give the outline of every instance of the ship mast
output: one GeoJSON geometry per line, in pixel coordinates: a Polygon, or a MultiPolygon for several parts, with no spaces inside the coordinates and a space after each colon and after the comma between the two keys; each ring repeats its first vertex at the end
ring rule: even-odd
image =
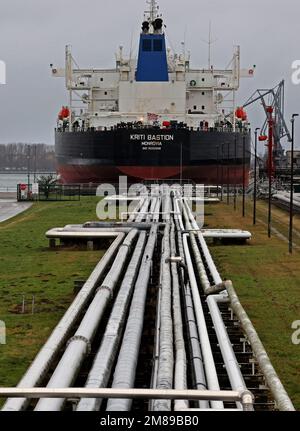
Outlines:
{"type": "Polygon", "coordinates": [[[150,16],[150,22],[152,23],[155,19],[157,16],[158,11],[159,7],[156,0],[147,0],[147,3],[150,7],[150,11],[145,12],[148,13],[150,16]]]}

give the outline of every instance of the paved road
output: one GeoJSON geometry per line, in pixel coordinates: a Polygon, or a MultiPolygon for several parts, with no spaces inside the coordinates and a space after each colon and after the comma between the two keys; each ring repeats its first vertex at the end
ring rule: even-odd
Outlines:
{"type": "Polygon", "coordinates": [[[0,223],[5,221],[21,213],[29,208],[32,204],[33,203],[19,203],[15,200],[9,199],[0,199],[0,223]]]}

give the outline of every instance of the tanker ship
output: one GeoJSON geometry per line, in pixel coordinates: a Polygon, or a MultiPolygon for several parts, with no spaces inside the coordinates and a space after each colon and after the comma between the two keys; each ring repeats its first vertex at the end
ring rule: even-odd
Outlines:
{"type": "Polygon", "coordinates": [[[66,46],[66,63],[64,69],[51,65],[53,77],[65,78],[69,99],[67,106],[60,112],[55,133],[55,145],[58,172],[63,183],[116,183],[120,176],[127,176],[129,182],[133,183],[145,180],[190,180],[199,184],[218,184],[228,181],[232,184],[247,182],[250,166],[250,131],[246,113],[236,106],[236,93],[239,88],[241,78],[253,77],[256,68],[240,69],[240,46],[235,47],[231,63],[228,69],[216,69],[209,60],[206,68],[194,68],[191,63],[190,54],[182,43],[182,53],[174,53],[167,45],[164,21],[156,0],[147,1],[149,11],[144,14],[137,56],[126,58],[121,46],[116,55],[116,63],[114,69],[80,69],[73,58],[70,46],[66,46]]]}

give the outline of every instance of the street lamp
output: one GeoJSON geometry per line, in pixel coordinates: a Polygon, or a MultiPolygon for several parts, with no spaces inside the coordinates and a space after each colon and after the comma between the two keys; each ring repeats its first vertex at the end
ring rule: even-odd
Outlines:
{"type": "Polygon", "coordinates": [[[253,225],[256,225],[256,212],[257,194],[257,138],[258,130],[260,130],[260,128],[256,128],[255,131],[255,158],[254,177],[254,196],[253,215],[253,225]]]}
{"type": "Polygon", "coordinates": [[[292,117],[291,121],[292,125],[292,132],[291,153],[291,164],[290,185],[290,214],[289,235],[289,251],[292,255],[293,249],[293,225],[294,207],[293,203],[294,189],[294,152],[295,130],[295,118],[299,116],[299,114],[293,114],[292,117]]]}

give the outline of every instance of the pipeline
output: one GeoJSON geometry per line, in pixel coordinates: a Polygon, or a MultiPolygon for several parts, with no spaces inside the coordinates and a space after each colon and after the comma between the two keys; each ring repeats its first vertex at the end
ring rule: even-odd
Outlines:
{"type": "Polygon", "coordinates": [[[195,236],[195,232],[192,232],[192,227],[190,221],[190,219],[186,210],[185,206],[182,206],[182,209],[186,225],[187,230],[190,231],[189,236],[192,249],[197,269],[201,284],[204,291],[206,294],[206,290],[210,288],[210,282],[207,275],[206,271],[199,249],[195,236]]]}
{"type": "MultiPolygon", "coordinates": [[[[138,357],[140,346],[143,327],[147,293],[151,272],[152,261],[158,232],[158,227],[155,223],[150,232],[136,284],[125,331],[122,344],[114,374],[112,388],[133,388],[135,379],[138,357]]],[[[109,399],[107,406],[107,411],[129,411],[132,404],[132,399],[109,399]]]]}
{"type": "MultiPolygon", "coordinates": [[[[97,388],[106,387],[111,375],[113,365],[117,355],[123,329],[133,290],[145,245],[146,241],[146,232],[141,232],[137,244],[136,248],[123,280],[104,335],[100,348],[96,356],[84,387],[89,388],[97,388]]],[[[76,411],[97,411],[101,408],[102,399],[81,399],[77,407],[76,411]]]]}
{"type": "MultiPolygon", "coordinates": [[[[226,329],[217,303],[228,303],[229,301],[227,294],[225,295],[212,295],[207,298],[207,302],[220,348],[226,369],[232,389],[243,392],[243,391],[247,391],[247,388],[234,352],[226,329]]],[[[243,407],[239,404],[236,406],[240,409],[243,407]]]]}
{"type": "MultiPolygon", "coordinates": [[[[125,234],[120,232],[118,236],[114,241],[109,248],[93,271],[81,290],[40,351],[19,383],[18,388],[32,388],[41,384],[66,340],[73,326],[77,321],[82,313],[88,302],[94,293],[97,285],[115,256],[121,243],[124,240],[125,234]]],[[[30,403],[30,399],[21,398],[19,399],[8,399],[2,409],[2,411],[16,411],[25,410],[30,403]]]]}
{"type": "Polygon", "coordinates": [[[147,212],[148,214],[149,203],[150,201],[148,196],[143,199],[142,204],[139,210],[139,212],[135,217],[135,222],[137,223],[141,223],[146,217],[147,212]]]}
{"type": "MultiPolygon", "coordinates": [[[[179,283],[179,279],[177,263],[171,263],[171,270],[173,289],[173,312],[174,324],[175,358],[175,369],[174,388],[180,390],[187,389],[187,361],[186,354],[183,331],[183,326],[181,309],[181,305],[179,283]]],[[[171,255],[176,257],[175,227],[172,221],[171,230],[171,255]]],[[[189,408],[189,404],[187,400],[175,400],[175,411],[189,408]]]]}
{"type": "MultiPolygon", "coordinates": [[[[202,353],[204,361],[204,365],[207,382],[208,390],[220,390],[220,386],[213,356],[210,342],[202,305],[201,300],[193,267],[191,258],[187,239],[187,235],[183,235],[183,240],[184,248],[190,283],[196,318],[202,353]]],[[[220,409],[224,408],[223,402],[217,402],[213,401],[215,402],[211,402],[211,407],[216,409],[220,409]]]]}
{"type": "Polygon", "coordinates": [[[192,227],[197,233],[198,238],[203,255],[207,265],[209,271],[215,285],[218,285],[222,283],[222,280],[214,262],[206,242],[201,231],[200,230],[196,220],[195,220],[188,204],[185,201],[185,207],[192,225],[192,227]]]}
{"type": "Polygon", "coordinates": [[[261,370],[276,402],[277,406],[280,411],[295,411],[293,404],[279,378],[276,372],[256,331],[252,323],[240,302],[231,281],[226,281],[226,288],[229,296],[231,308],[238,318],[245,333],[250,343],[261,370]]]}
{"type": "MultiPolygon", "coordinates": [[[[150,196],[142,195],[134,212],[130,215],[128,223],[87,223],[83,225],[68,225],[62,229],[56,229],[48,232],[49,236],[63,234],[95,238],[99,236],[117,237],[101,260],[33,363],[19,384],[20,395],[33,394],[34,399],[39,390],[33,388],[44,382],[50,370],[58,363],[48,383],[48,392],[41,394],[35,410],[62,410],[68,394],[75,393],[82,397],[77,406],[78,411],[99,411],[104,398],[108,397],[107,411],[129,411],[137,393],[150,401],[150,411],[169,411],[173,408],[178,411],[190,411],[190,401],[194,400],[200,410],[224,410],[224,401],[236,401],[237,410],[253,410],[253,396],[248,390],[218,304],[227,302],[239,320],[261,370],[280,410],[295,410],[275,371],[251,322],[240,303],[231,282],[223,282],[213,260],[203,234],[196,222],[187,201],[176,191],[169,192],[169,188],[161,188],[160,192],[150,196]],[[159,272],[160,277],[157,298],[156,330],[151,383],[152,392],[145,392],[134,389],[136,378],[140,378],[139,356],[141,348],[148,289],[153,269],[154,249],[162,233],[159,272]],[[216,335],[226,372],[232,389],[227,395],[222,392],[213,352],[216,335]],[[86,391],[70,387],[76,382],[85,360],[90,353],[92,342],[97,352],[85,383],[86,391]],[[119,289],[109,317],[100,345],[96,347],[94,339],[112,296],[119,289]],[[214,330],[213,338],[208,333],[209,318],[205,315],[206,305],[200,295],[203,289],[214,330]],[[193,398],[187,390],[189,376],[199,396],[193,398]],[[60,359],[59,354],[71,333],[76,334],[69,341],[60,359]],[[74,328],[87,307],[86,312],[76,332],[74,328]],[[113,376],[111,392],[105,388],[113,376]],[[166,396],[174,393],[187,396],[166,396]]],[[[30,399],[25,398],[7,399],[3,411],[27,409],[30,399]]]]}
{"type": "MultiPolygon", "coordinates": [[[[190,355],[193,367],[194,386],[199,390],[207,390],[207,386],[203,360],[200,344],[198,330],[194,310],[193,302],[189,283],[184,284],[184,273],[182,267],[180,271],[184,302],[185,314],[188,330],[188,339],[190,351],[190,355]]],[[[183,241],[181,232],[184,228],[178,204],[176,198],[174,201],[175,217],[175,221],[177,232],[177,238],[179,253],[184,264],[185,261],[183,241]]],[[[209,401],[203,401],[199,401],[199,409],[209,409],[209,401]]]]}
{"type": "MultiPolygon", "coordinates": [[[[160,319],[160,328],[159,351],[158,370],[156,388],[159,389],[173,389],[173,369],[174,365],[173,346],[173,332],[172,309],[172,284],[169,259],[170,257],[170,223],[167,222],[164,233],[162,248],[161,265],[161,296],[160,319]]],[[[153,411],[171,411],[171,400],[156,400],[153,404],[153,411]]]]}
{"type": "MultiPolygon", "coordinates": [[[[204,361],[204,365],[208,389],[213,390],[220,390],[220,388],[217,373],[213,357],[210,341],[204,315],[202,304],[195,275],[192,261],[187,240],[188,234],[183,234],[183,242],[185,255],[188,271],[190,284],[196,317],[202,353],[204,361]]],[[[223,402],[212,402],[211,405],[213,408],[220,409],[224,408],[223,402]]],[[[182,205],[182,208],[188,228],[190,225],[189,220],[187,216],[187,212],[182,205]]]]}
{"type": "MultiPolygon", "coordinates": [[[[84,359],[90,353],[91,344],[109,301],[111,300],[114,290],[125,266],[129,254],[138,233],[138,230],[132,230],[125,239],[119,250],[115,260],[110,270],[102,284],[98,290],[83,319],[74,337],[69,340],[67,347],[47,386],[51,388],[60,387],[70,387],[78,374],[84,359]]],[[[64,399],[43,399],[38,402],[35,411],[58,411],[63,407],[64,399]]]]}

